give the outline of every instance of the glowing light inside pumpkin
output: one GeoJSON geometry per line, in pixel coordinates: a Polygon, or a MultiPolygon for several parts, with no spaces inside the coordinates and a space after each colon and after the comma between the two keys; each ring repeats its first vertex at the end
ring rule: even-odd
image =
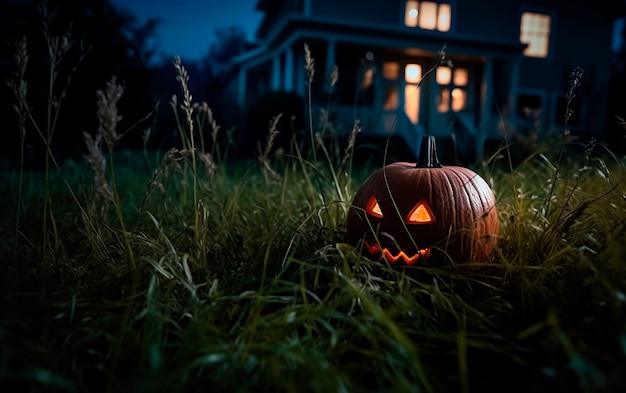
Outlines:
{"type": "Polygon", "coordinates": [[[411,256],[410,256],[401,250],[398,253],[394,254],[386,248],[381,248],[379,244],[375,243],[371,246],[366,240],[364,243],[367,249],[371,255],[376,255],[380,254],[380,257],[386,259],[389,263],[394,264],[400,260],[409,266],[413,265],[422,257],[424,261],[430,256],[431,248],[419,249],[417,253],[411,256]]]}
{"type": "Polygon", "coordinates": [[[383,217],[382,211],[374,195],[372,195],[369,199],[365,207],[366,212],[376,217],[381,218],[383,217]]]}
{"type": "Polygon", "coordinates": [[[423,199],[418,202],[407,216],[406,223],[411,224],[429,224],[435,222],[435,217],[427,203],[424,199],[423,199]]]}

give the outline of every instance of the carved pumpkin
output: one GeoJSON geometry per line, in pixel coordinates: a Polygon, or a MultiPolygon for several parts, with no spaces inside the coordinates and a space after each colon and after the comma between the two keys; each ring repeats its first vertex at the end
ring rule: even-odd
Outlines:
{"type": "Polygon", "coordinates": [[[411,265],[442,259],[446,255],[455,262],[484,261],[489,257],[499,231],[499,225],[494,194],[488,185],[479,175],[467,168],[455,166],[440,166],[437,156],[434,136],[422,138],[418,163],[399,162],[388,165],[373,173],[360,188],[353,199],[347,218],[348,239],[354,245],[362,248],[364,254],[374,259],[386,259],[390,264],[411,265]]]}

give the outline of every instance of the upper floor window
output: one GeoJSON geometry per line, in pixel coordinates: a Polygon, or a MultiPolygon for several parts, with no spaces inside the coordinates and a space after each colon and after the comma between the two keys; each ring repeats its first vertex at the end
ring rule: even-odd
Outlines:
{"type": "Polygon", "coordinates": [[[520,34],[520,42],[527,44],[527,46],[523,52],[525,56],[543,58],[547,57],[549,52],[549,41],[551,26],[551,19],[550,15],[528,12],[524,12],[521,17],[520,34]]]}
{"type": "Polygon", "coordinates": [[[417,27],[429,30],[436,30],[446,32],[450,30],[451,16],[451,5],[447,3],[443,3],[432,1],[428,1],[406,0],[405,19],[405,25],[411,27],[417,27]]]}

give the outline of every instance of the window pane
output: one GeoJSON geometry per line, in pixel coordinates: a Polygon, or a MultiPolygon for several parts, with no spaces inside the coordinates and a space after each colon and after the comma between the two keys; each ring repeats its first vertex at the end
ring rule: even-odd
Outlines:
{"type": "Polygon", "coordinates": [[[440,31],[446,32],[450,30],[451,16],[451,6],[448,4],[440,4],[439,9],[437,29],[440,31]]]}
{"type": "Polygon", "coordinates": [[[419,15],[419,27],[425,29],[434,30],[437,26],[437,3],[433,2],[425,1],[421,3],[419,15]]]}
{"type": "Polygon", "coordinates": [[[405,17],[405,25],[411,27],[415,27],[417,26],[418,16],[418,3],[419,2],[410,0],[406,2],[405,17]]]}
{"type": "Polygon", "coordinates": [[[466,104],[467,94],[465,90],[460,88],[456,88],[451,91],[452,100],[452,110],[455,111],[459,111],[464,109],[466,104]]]}
{"type": "Polygon", "coordinates": [[[396,62],[387,62],[383,63],[383,77],[386,79],[398,79],[399,75],[399,64],[396,62]]]}
{"type": "Polygon", "coordinates": [[[372,86],[373,80],[374,71],[372,68],[368,68],[368,69],[364,71],[363,78],[360,87],[362,89],[366,89],[372,86]]]}
{"type": "Polygon", "coordinates": [[[446,88],[442,88],[439,93],[437,100],[437,108],[438,112],[443,113],[448,112],[449,108],[450,97],[450,93],[448,89],[446,88]]]}
{"type": "Polygon", "coordinates": [[[383,106],[385,111],[394,111],[398,108],[399,100],[398,95],[398,91],[396,86],[388,86],[385,91],[385,101],[383,106]]]}
{"type": "Polygon", "coordinates": [[[528,45],[524,51],[524,55],[532,57],[547,57],[549,48],[550,27],[551,19],[549,15],[526,12],[522,14],[520,29],[520,42],[524,43],[528,45]]]}
{"type": "Polygon", "coordinates": [[[419,83],[419,82],[421,78],[421,66],[417,64],[408,64],[405,68],[405,81],[408,83],[419,83]]]}
{"type": "Polygon", "coordinates": [[[404,109],[406,114],[413,124],[417,124],[419,120],[419,100],[420,88],[416,85],[406,85],[405,88],[405,105],[404,109]]]}
{"type": "Polygon", "coordinates": [[[450,67],[442,66],[441,66],[436,69],[436,82],[441,85],[446,85],[450,84],[451,80],[452,71],[450,67]]]}
{"type": "Polygon", "coordinates": [[[459,86],[466,86],[468,83],[468,70],[464,68],[455,68],[454,70],[453,83],[454,85],[459,86]]]}

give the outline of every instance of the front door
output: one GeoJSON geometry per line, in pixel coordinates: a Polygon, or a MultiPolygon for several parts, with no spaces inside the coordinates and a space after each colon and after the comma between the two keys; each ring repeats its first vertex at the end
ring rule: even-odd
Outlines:
{"type": "Polygon", "coordinates": [[[471,115],[471,102],[472,86],[470,82],[471,67],[462,64],[456,65],[454,67],[440,66],[434,72],[434,80],[429,84],[433,87],[429,106],[430,112],[428,127],[429,133],[437,136],[448,137],[452,134],[453,128],[453,123],[457,120],[455,114],[471,115]]]}
{"type": "Polygon", "coordinates": [[[385,119],[384,124],[386,131],[392,131],[397,132],[406,137],[410,137],[410,134],[415,132],[416,126],[420,120],[421,87],[419,85],[423,73],[421,64],[417,63],[402,63],[394,61],[388,61],[382,63],[383,90],[384,94],[382,98],[382,107],[385,119]]]}

